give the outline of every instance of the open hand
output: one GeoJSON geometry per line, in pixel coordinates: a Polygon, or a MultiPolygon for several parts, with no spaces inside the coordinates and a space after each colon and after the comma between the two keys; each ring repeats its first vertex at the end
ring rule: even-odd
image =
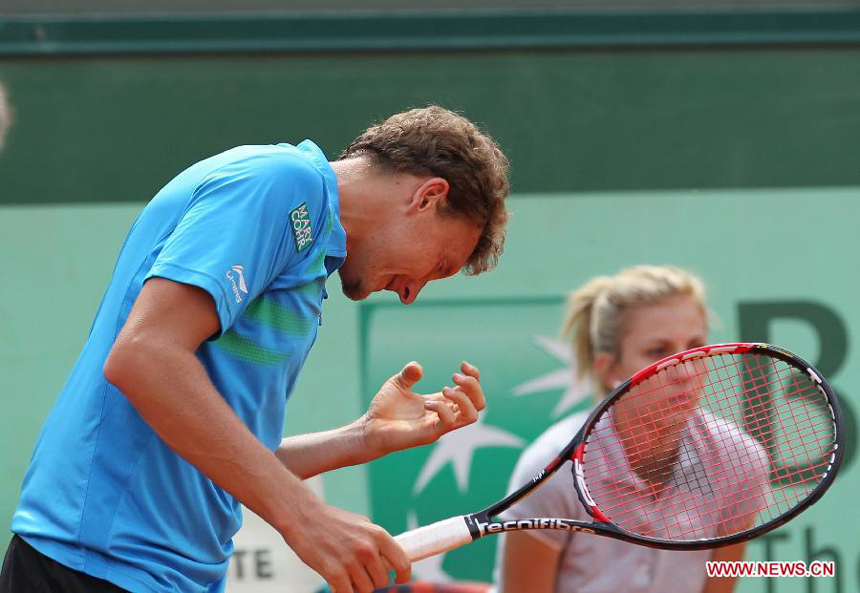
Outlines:
{"type": "Polygon", "coordinates": [[[387,381],[373,399],[363,419],[366,446],[379,455],[410,447],[433,442],[446,433],[476,421],[480,410],[484,409],[486,402],[480,383],[480,372],[476,367],[464,361],[459,368],[461,372],[452,374],[453,387],[447,386],[440,392],[424,395],[412,391],[413,386],[423,377],[423,368],[415,361],[405,364],[402,370],[387,381]]]}

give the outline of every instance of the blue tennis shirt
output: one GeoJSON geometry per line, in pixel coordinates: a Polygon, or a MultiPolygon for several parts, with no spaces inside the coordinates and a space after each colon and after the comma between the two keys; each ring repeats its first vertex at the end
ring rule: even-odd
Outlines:
{"type": "Polygon", "coordinates": [[[270,449],[276,449],[282,437],[285,404],[317,334],[326,278],[344,262],[347,238],[340,221],[336,178],[323,153],[310,140],[297,145],[243,146],[212,157],[190,167],[165,186],[143,210],[129,232],[85,346],[44,427],[27,472],[11,528],[37,550],[67,566],[134,591],[222,592],[234,535],[241,525],[240,503],[172,451],[139,416],[126,397],[103,379],[102,366],[146,279],[157,276],[200,287],[212,295],[221,324],[221,331],[196,352],[215,386],[245,425],[270,449]]]}

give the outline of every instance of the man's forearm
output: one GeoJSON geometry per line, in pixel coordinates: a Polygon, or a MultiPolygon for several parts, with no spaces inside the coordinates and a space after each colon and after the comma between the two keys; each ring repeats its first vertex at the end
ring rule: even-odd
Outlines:
{"type": "Polygon", "coordinates": [[[242,423],[211,383],[205,370],[193,353],[163,345],[155,347],[140,346],[113,351],[105,366],[105,377],[126,395],[142,417],[174,451],[280,531],[296,521],[292,514],[316,499],[242,423]]]}
{"type": "Polygon", "coordinates": [[[289,471],[303,479],[309,478],[322,473],[348,466],[362,464],[377,458],[379,454],[369,450],[365,443],[362,418],[348,425],[333,430],[284,438],[277,450],[276,456],[289,471]]]}

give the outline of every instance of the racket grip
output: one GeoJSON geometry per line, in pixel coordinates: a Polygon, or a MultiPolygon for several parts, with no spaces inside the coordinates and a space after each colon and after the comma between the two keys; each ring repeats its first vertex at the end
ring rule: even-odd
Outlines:
{"type": "Polygon", "coordinates": [[[394,538],[404,549],[412,562],[420,560],[464,545],[472,542],[473,538],[466,523],[464,515],[447,519],[400,534],[394,538]]]}

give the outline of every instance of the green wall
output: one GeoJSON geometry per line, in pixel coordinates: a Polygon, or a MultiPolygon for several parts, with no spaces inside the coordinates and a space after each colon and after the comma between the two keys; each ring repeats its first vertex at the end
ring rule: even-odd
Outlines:
{"type": "MultiPolygon", "coordinates": [[[[36,14],[43,15],[68,14],[142,14],[162,12],[181,13],[245,12],[249,11],[279,13],[286,11],[316,12],[323,11],[383,11],[387,10],[414,11],[460,10],[467,6],[471,9],[537,9],[572,10],[667,8],[678,8],[678,0],[467,0],[378,0],[363,0],[358,7],[352,0],[5,0],[2,11],[7,14],[23,15],[36,14]]],[[[685,0],[684,5],[707,8],[722,7],[748,8],[752,6],[790,7],[795,6],[808,7],[811,0],[685,0]]],[[[857,0],[819,0],[820,5],[830,7],[857,6],[857,0]]]]}
{"type": "MultiPolygon", "coordinates": [[[[5,379],[0,404],[0,517],[10,518],[27,460],[46,414],[81,346],[124,234],[145,201],[176,173],[194,161],[237,144],[315,139],[332,158],[366,125],[404,107],[437,103],[460,110],[488,128],[511,156],[515,195],[507,252],[498,270],[478,278],[459,277],[427,288],[418,304],[405,310],[384,295],[358,306],[332,291],[323,328],[287,413],[288,433],[328,428],[360,415],[374,386],[413,356],[428,365],[427,390],[439,384],[461,357],[483,365],[490,401],[485,421],[527,441],[549,421],[562,389],[548,389],[525,399],[512,397],[513,387],[562,365],[534,342],[534,336],[554,337],[565,292],[592,275],[639,262],[684,264],[706,277],[718,319],[711,338],[717,340],[770,338],[811,358],[838,362],[829,374],[851,407],[857,407],[854,340],[860,321],[854,302],[860,286],[853,274],[860,179],[856,149],[860,127],[860,47],[852,45],[717,46],[692,45],[603,47],[559,46],[398,51],[236,52],[114,55],[45,53],[42,57],[0,52],[0,72],[17,114],[0,162],[0,247],[7,283],[1,307],[0,375],[5,379]],[[796,302],[826,307],[846,331],[837,355],[822,349],[837,341],[807,318],[760,319],[762,314],[796,302]],[[514,365],[497,346],[509,343],[523,362],[514,365]]],[[[348,509],[368,513],[394,531],[404,528],[409,512],[423,522],[491,501],[500,492],[518,447],[496,447],[475,453],[498,464],[498,472],[471,480],[486,486],[459,492],[449,465],[414,499],[409,485],[431,450],[409,452],[371,467],[338,471],[324,478],[325,498],[348,509]],[[397,466],[400,479],[389,485],[383,476],[397,466]],[[399,504],[384,506],[394,492],[399,504]]],[[[857,464],[852,462],[822,505],[784,530],[784,540],[761,540],[749,546],[754,556],[804,560],[807,549],[834,548],[840,559],[840,581],[811,585],[802,581],[746,581],[742,592],[858,591],[860,519],[830,508],[850,508],[860,484],[857,464]]],[[[447,556],[441,568],[456,578],[487,578],[491,544],[447,556]]]]}
{"type": "Polygon", "coordinates": [[[258,55],[231,57],[0,59],[0,79],[5,80],[17,114],[7,150],[0,158],[0,203],[111,202],[144,201],[176,173],[195,160],[237,144],[316,139],[332,157],[368,124],[402,108],[436,102],[462,111],[490,129],[511,157],[515,190],[522,192],[693,188],[823,186],[860,184],[854,150],[860,129],[860,67],[860,50],[846,48],[665,51],[535,51],[386,55],[258,55]]]}

